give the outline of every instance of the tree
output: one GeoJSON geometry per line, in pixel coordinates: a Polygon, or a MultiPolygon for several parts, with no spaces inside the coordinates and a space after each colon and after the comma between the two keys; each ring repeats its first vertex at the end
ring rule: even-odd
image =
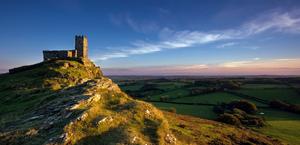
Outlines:
{"type": "Polygon", "coordinates": [[[239,119],[233,115],[228,113],[223,113],[225,114],[221,114],[217,119],[217,121],[218,121],[229,124],[234,125],[241,125],[241,123],[239,119]]]}
{"type": "Polygon", "coordinates": [[[255,104],[251,102],[244,100],[238,100],[240,101],[235,101],[231,102],[227,105],[228,107],[228,109],[233,110],[235,108],[241,109],[242,110],[246,112],[246,113],[255,114],[257,111],[258,110],[255,104]]]}

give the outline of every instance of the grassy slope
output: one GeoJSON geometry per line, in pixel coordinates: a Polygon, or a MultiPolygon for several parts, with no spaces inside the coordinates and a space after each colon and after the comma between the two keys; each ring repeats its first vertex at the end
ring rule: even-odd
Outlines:
{"type": "Polygon", "coordinates": [[[247,131],[240,130],[234,127],[210,121],[200,121],[194,118],[185,120],[180,118],[176,115],[167,114],[167,119],[162,112],[150,104],[132,99],[120,90],[118,86],[109,79],[102,76],[101,71],[90,62],[87,67],[75,61],[66,61],[60,60],[52,62],[45,63],[31,70],[9,75],[2,75],[0,78],[1,93],[0,107],[0,140],[1,144],[185,144],[189,143],[193,144],[222,142],[226,143],[239,144],[243,142],[252,143],[261,142],[265,144],[276,144],[279,143],[268,137],[247,131]],[[182,123],[186,124],[187,128],[181,129],[177,128],[178,123],[182,123]],[[203,135],[204,132],[211,135],[203,135]],[[221,129],[225,131],[217,132],[221,129]],[[188,135],[184,133],[193,133],[188,135]],[[173,134],[176,134],[177,140],[173,134]],[[241,137],[239,134],[245,134],[241,137]],[[230,138],[233,133],[235,135],[230,138]],[[201,138],[193,138],[198,136],[201,138]]]}
{"type": "Polygon", "coordinates": [[[265,136],[247,129],[243,128],[238,128],[224,124],[218,123],[214,121],[207,120],[189,116],[183,115],[174,114],[165,112],[165,116],[170,123],[170,127],[173,133],[177,138],[182,140],[186,144],[217,144],[215,145],[224,144],[274,144],[274,145],[278,144],[277,139],[271,139],[265,136]]]}

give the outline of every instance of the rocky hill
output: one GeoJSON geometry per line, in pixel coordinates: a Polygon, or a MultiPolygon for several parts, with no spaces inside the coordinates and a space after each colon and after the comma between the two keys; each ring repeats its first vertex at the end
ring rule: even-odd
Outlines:
{"type": "Polygon", "coordinates": [[[159,110],[150,104],[142,101],[135,100],[120,90],[120,88],[108,78],[103,76],[101,70],[89,61],[56,60],[41,63],[13,70],[10,74],[2,74],[0,78],[0,144],[101,144],[105,145],[112,144],[141,144],[145,145],[158,144],[162,145],[167,144],[176,144],[180,145],[185,144],[283,144],[279,141],[244,128],[239,128],[207,120],[164,112],[159,110]]]}

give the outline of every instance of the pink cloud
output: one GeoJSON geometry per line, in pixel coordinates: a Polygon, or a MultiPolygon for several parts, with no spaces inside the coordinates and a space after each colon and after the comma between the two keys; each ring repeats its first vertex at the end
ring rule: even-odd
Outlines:
{"type": "Polygon", "coordinates": [[[300,59],[282,59],[260,60],[262,59],[256,60],[247,61],[237,61],[229,62],[213,65],[202,64],[194,65],[189,65],[167,66],[159,66],[143,67],[121,68],[104,68],[103,70],[106,75],[300,75],[300,59]]]}

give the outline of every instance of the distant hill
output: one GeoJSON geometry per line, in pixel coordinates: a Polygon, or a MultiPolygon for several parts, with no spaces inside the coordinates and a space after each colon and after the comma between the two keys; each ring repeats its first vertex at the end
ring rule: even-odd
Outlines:
{"type": "Polygon", "coordinates": [[[4,74],[0,75],[0,143],[6,145],[19,144],[105,144],[162,144],[179,144],[177,145],[187,144],[282,144],[277,140],[263,135],[244,128],[239,128],[207,120],[165,112],[161,111],[150,104],[142,101],[135,100],[120,90],[120,88],[108,78],[103,76],[101,70],[90,61],[54,60],[18,69],[11,74],[4,74]]]}

